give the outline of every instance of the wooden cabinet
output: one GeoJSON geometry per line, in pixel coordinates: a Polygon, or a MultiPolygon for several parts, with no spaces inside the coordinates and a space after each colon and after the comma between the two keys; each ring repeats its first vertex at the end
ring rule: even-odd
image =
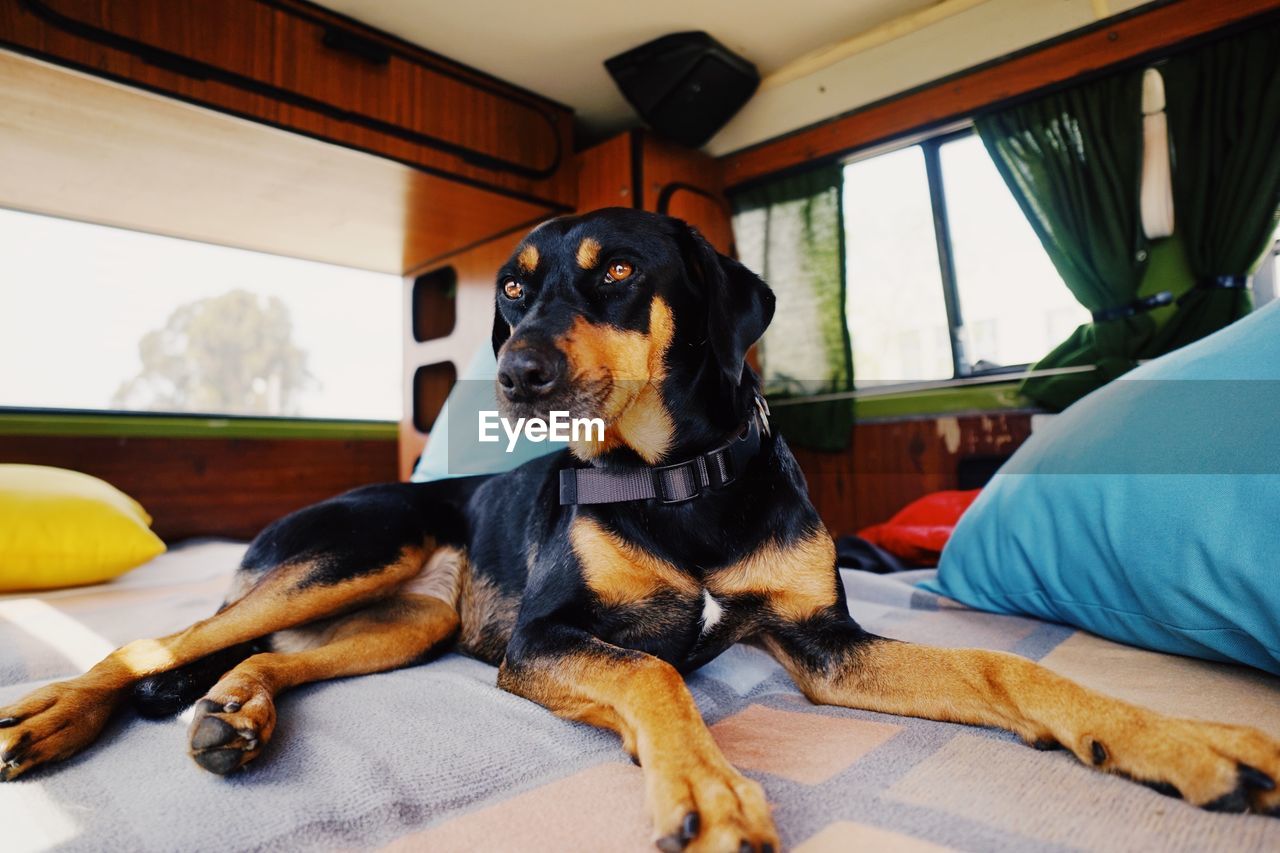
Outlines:
{"type": "Polygon", "coordinates": [[[491,347],[496,272],[527,232],[521,228],[477,246],[454,253],[405,278],[404,289],[405,308],[403,382],[405,405],[399,431],[399,475],[407,480],[427,443],[427,432],[433,426],[450,391],[482,347],[491,347]]]}
{"type": "Polygon", "coordinates": [[[580,212],[611,206],[635,207],[680,218],[697,227],[720,252],[733,254],[730,208],[723,194],[722,166],[718,161],[699,151],[683,148],[662,140],[645,131],[636,130],[621,134],[579,153],[578,208],[580,212]]]}
{"type": "Polygon", "coordinates": [[[0,49],[0,207],[401,275],[432,263],[432,259],[539,221],[567,208],[528,200],[315,139],[0,49]]]}
{"type": "Polygon", "coordinates": [[[126,3],[104,3],[99,0],[26,0],[0,4],[0,45],[47,60],[400,161],[418,168],[563,207],[572,206],[576,190],[571,169],[560,169],[571,150],[572,116],[569,109],[300,0],[132,0],[126,3]]]}

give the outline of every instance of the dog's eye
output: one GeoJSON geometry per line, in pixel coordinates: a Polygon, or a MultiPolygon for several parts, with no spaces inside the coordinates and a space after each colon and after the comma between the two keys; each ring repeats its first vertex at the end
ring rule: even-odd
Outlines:
{"type": "Polygon", "coordinates": [[[624,280],[631,276],[634,271],[633,265],[625,261],[616,260],[610,263],[605,278],[606,282],[615,282],[624,280]]]}
{"type": "Polygon", "coordinates": [[[519,299],[524,295],[523,287],[518,281],[512,278],[507,278],[502,285],[505,296],[510,299],[515,300],[519,299]]]}

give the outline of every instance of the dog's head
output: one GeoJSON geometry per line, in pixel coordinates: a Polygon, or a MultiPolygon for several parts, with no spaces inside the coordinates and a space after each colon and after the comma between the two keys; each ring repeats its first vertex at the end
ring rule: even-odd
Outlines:
{"type": "Polygon", "coordinates": [[[698,232],[680,220],[636,210],[616,208],[548,221],[529,234],[498,273],[492,344],[498,357],[498,398],[506,417],[546,417],[550,411],[567,411],[571,417],[601,418],[607,426],[604,443],[574,444],[574,452],[586,459],[624,444],[650,463],[662,460],[676,442],[682,416],[706,415],[687,408],[711,408],[727,400],[738,400],[743,385],[757,381],[745,363],[746,350],[762,335],[773,315],[774,297],[767,286],[741,264],[716,252],[698,232]]]}

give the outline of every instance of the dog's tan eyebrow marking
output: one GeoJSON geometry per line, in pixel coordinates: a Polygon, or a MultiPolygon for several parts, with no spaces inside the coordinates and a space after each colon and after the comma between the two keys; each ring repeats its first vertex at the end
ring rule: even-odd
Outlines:
{"type": "Polygon", "coordinates": [[[520,270],[526,274],[530,274],[536,270],[540,258],[538,250],[533,244],[527,244],[520,249],[517,258],[517,264],[520,270]]]}
{"type": "Polygon", "coordinates": [[[576,251],[576,260],[578,265],[581,269],[588,270],[593,269],[598,263],[601,247],[598,241],[590,237],[586,237],[581,240],[576,251]]]}

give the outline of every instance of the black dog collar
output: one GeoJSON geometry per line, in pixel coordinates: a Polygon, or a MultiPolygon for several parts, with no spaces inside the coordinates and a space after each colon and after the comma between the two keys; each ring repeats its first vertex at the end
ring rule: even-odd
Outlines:
{"type": "Polygon", "coordinates": [[[760,448],[763,435],[769,434],[768,408],[763,398],[757,396],[755,409],[739,436],[719,447],[683,462],[662,466],[638,468],[573,468],[560,470],[560,506],[602,504],[654,499],[670,504],[686,501],[698,496],[707,488],[720,488],[733,482],[760,448]]]}

